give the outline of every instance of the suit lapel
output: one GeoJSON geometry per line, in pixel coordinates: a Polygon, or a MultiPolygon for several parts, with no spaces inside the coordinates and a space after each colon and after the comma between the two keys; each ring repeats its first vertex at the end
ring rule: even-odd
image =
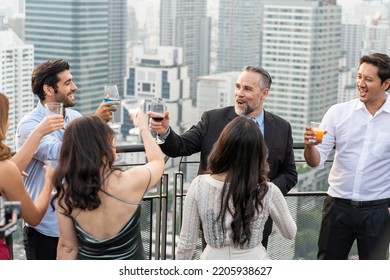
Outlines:
{"type": "Polygon", "coordinates": [[[227,118],[228,122],[228,123],[232,120],[238,116],[235,112],[234,107],[232,107],[227,118]]]}
{"type": "Polygon", "coordinates": [[[272,140],[274,140],[274,121],[272,115],[266,111],[265,110],[264,115],[264,138],[265,142],[268,148],[269,154],[272,149],[273,143],[276,142],[272,140]]]}

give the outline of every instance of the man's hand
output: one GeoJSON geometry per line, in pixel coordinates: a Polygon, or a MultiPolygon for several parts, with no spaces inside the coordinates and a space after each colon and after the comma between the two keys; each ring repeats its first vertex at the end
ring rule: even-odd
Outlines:
{"type": "Polygon", "coordinates": [[[146,114],[150,117],[150,126],[149,124],[150,130],[157,132],[160,136],[161,135],[165,134],[168,130],[169,126],[169,121],[170,119],[169,112],[166,111],[164,114],[164,119],[161,121],[156,121],[152,118],[154,114],[154,113],[150,111],[146,114]]]}
{"type": "MultiPolygon", "coordinates": [[[[312,128],[313,127],[307,126],[306,127],[304,133],[304,141],[305,147],[309,147],[310,148],[322,142],[321,140],[317,140],[316,135],[316,134],[312,128]]],[[[325,134],[328,132],[326,131],[323,133],[325,134]]]]}
{"type": "Polygon", "coordinates": [[[102,102],[97,109],[95,113],[95,115],[99,116],[101,118],[105,121],[107,122],[111,120],[112,118],[112,112],[118,111],[117,110],[117,106],[114,105],[118,105],[121,103],[118,101],[106,102],[102,101],[102,102]]]}
{"type": "Polygon", "coordinates": [[[62,115],[50,115],[52,116],[47,116],[42,120],[44,121],[40,122],[38,126],[34,129],[37,134],[41,137],[59,129],[63,128],[64,124],[64,116],[62,115]]]}

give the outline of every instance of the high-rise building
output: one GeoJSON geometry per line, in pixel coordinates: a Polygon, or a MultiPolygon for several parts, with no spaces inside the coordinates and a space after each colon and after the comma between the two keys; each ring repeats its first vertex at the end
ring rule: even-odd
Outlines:
{"type": "Polygon", "coordinates": [[[358,62],[356,62],[356,66],[353,68],[347,66],[347,57],[344,56],[340,61],[340,69],[339,73],[338,92],[337,103],[345,102],[351,100],[355,98],[357,98],[357,92],[356,83],[357,69],[358,62]]]}
{"type": "Polygon", "coordinates": [[[368,54],[377,52],[378,53],[388,53],[390,50],[389,38],[388,33],[388,20],[385,16],[382,11],[378,11],[368,20],[367,20],[364,32],[363,39],[363,54],[368,54]]]}
{"type": "Polygon", "coordinates": [[[123,96],[124,91],[124,78],[126,74],[126,70],[127,66],[126,59],[127,33],[127,0],[109,0],[108,13],[108,84],[115,84],[117,85],[120,96],[123,96]]]}
{"type": "Polygon", "coordinates": [[[15,14],[8,17],[8,28],[10,28],[17,34],[20,39],[24,41],[25,32],[24,27],[25,29],[25,15],[20,13],[19,14],[15,14]]]}
{"type": "Polygon", "coordinates": [[[269,71],[273,80],[270,93],[265,102],[265,108],[287,119],[292,125],[294,141],[301,143],[305,126],[309,122],[315,120],[321,120],[327,109],[337,101],[337,91],[339,68],[339,60],[341,56],[341,7],[336,5],[334,0],[291,1],[287,0],[264,0],[262,51],[262,66],[269,71]]]}
{"type": "Polygon", "coordinates": [[[0,31],[0,92],[5,93],[9,99],[10,104],[9,119],[10,125],[8,130],[6,144],[13,148],[14,148],[14,137],[17,126],[22,116],[32,110],[34,106],[34,100],[33,95],[31,92],[31,75],[34,65],[34,49],[32,45],[26,44],[10,29],[6,31],[0,31]]]}
{"type": "Polygon", "coordinates": [[[237,79],[241,72],[231,72],[227,72],[205,76],[198,77],[197,98],[197,114],[196,119],[199,120],[203,112],[214,109],[229,106],[233,106],[235,102],[235,98],[234,94],[235,86],[237,79]]]}
{"type": "Polygon", "coordinates": [[[196,81],[197,77],[209,74],[210,68],[210,38],[211,22],[209,17],[207,17],[207,0],[161,0],[160,19],[160,45],[165,46],[172,46],[181,47],[183,50],[184,64],[188,66],[188,74],[191,80],[190,89],[190,95],[192,100],[196,103],[196,81]]]}
{"type": "MultiPolygon", "coordinates": [[[[188,129],[191,122],[191,103],[189,87],[190,83],[188,75],[187,66],[183,64],[183,53],[182,48],[162,46],[154,49],[146,49],[141,46],[135,46],[133,53],[133,65],[128,67],[125,89],[125,97],[130,96],[145,99],[148,104],[153,97],[161,97],[165,100],[170,116],[170,125],[176,132],[181,133],[188,129]]],[[[128,112],[124,112],[123,133],[127,133],[131,125],[128,120],[128,112]]]]}
{"type": "Polygon", "coordinates": [[[138,24],[134,7],[130,6],[131,7],[127,7],[127,22],[128,20],[127,29],[127,40],[129,45],[133,44],[133,43],[137,42],[138,38],[138,24]]]}
{"type": "MultiPolygon", "coordinates": [[[[309,1],[295,0],[264,0],[262,29],[263,33],[262,42],[262,66],[268,70],[273,80],[269,95],[265,101],[265,109],[274,113],[288,120],[291,124],[294,142],[302,142],[305,126],[311,121],[320,121],[329,107],[337,102],[339,83],[339,61],[342,55],[341,46],[341,7],[336,5],[336,0],[313,0],[309,1]]],[[[322,169],[318,171],[314,169],[308,169],[303,166],[299,170],[299,183],[295,190],[318,190],[326,188],[327,169],[322,169]],[[301,180],[308,176],[315,176],[316,180],[301,180]]],[[[302,155],[297,155],[297,158],[302,158],[302,155]]]]}
{"type": "Polygon", "coordinates": [[[217,63],[217,73],[233,71],[241,71],[245,65],[259,65],[260,61],[261,47],[261,7],[262,0],[248,0],[244,1],[230,0],[219,0],[218,32],[217,63]]]}
{"type": "Polygon", "coordinates": [[[121,89],[124,76],[124,66],[126,62],[126,28],[121,25],[126,23],[126,0],[92,0],[88,1],[70,0],[59,1],[41,0],[28,0],[26,4],[26,19],[25,34],[26,42],[34,44],[35,50],[35,65],[47,60],[63,58],[69,61],[74,80],[78,88],[75,96],[76,100],[75,109],[84,114],[93,113],[102,101],[104,85],[110,82],[116,82],[121,89]]]}
{"type": "Polygon", "coordinates": [[[357,69],[359,61],[360,56],[361,58],[363,47],[364,21],[359,20],[352,21],[346,22],[342,24],[342,48],[346,57],[346,67],[351,68],[357,69]]]}

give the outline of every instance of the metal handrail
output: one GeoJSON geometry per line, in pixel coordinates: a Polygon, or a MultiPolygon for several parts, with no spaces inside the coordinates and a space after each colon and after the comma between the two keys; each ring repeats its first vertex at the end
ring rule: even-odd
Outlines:
{"type": "MultiPolygon", "coordinates": [[[[150,220],[152,220],[152,215],[154,211],[156,213],[156,217],[154,221],[151,221],[151,229],[154,225],[155,231],[153,235],[150,231],[150,249],[154,244],[154,259],[166,259],[170,255],[174,260],[175,258],[176,239],[180,232],[179,228],[183,217],[183,203],[186,194],[184,188],[184,175],[181,165],[188,164],[199,164],[199,160],[186,160],[186,157],[181,157],[179,162],[178,171],[174,171],[173,176],[173,183],[170,187],[170,191],[173,196],[172,207],[171,209],[173,214],[170,239],[168,232],[168,195],[169,179],[168,174],[165,173],[162,177],[160,182],[157,186],[157,191],[156,195],[151,195],[145,196],[144,200],[155,201],[155,206],[151,211],[151,215],[150,220]],[[167,251],[169,242],[171,245],[171,250],[167,251]],[[154,234],[154,241],[152,238],[154,234]]],[[[116,151],[120,153],[145,152],[143,144],[134,145],[118,146],[116,151]]],[[[285,195],[288,197],[322,197],[326,195],[326,192],[314,191],[316,192],[292,192],[285,195]]],[[[304,149],[304,143],[295,143],[292,147],[296,150],[300,150],[304,149]]],[[[152,249],[149,253],[149,258],[153,259],[152,249]]],[[[165,162],[169,161],[169,157],[165,157],[165,162]]],[[[296,160],[296,162],[304,162],[304,160],[296,160]]]]}
{"type": "MultiPolygon", "coordinates": [[[[169,184],[169,175],[165,173],[162,177],[156,188],[154,188],[144,196],[142,203],[146,206],[145,210],[149,212],[147,216],[143,215],[141,219],[144,223],[143,233],[145,237],[144,242],[149,242],[149,246],[147,251],[147,244],[145,244],[145,249],[148,259],[165,259],[170,258],[175,259],[175,249],[177,246],[177,238],[180,233],[181,222],[183,217],[183,211],[182,207],[184,202],[185,196],[184,182],[185,174],[179,168],[173,174],[173,183],[169,184]],[[169,211],[172,211],[173,218],[168,217],[169,211]]],[[[145,152],[143,144],[137,144],[135,145],[125,145],[116,147],[118,153],[128,153],[145,152]]],[[[285,197],[312,197],[315,199],[326,195],[326,192],[290,192],[285,197]]],[[[198,164],[200,160],[194,161],[186,161],[186,157],[182,157],[179,165],[190,163],[198,164]]],[[[305,147],[303,143],[294,143],[293,148],[297,150],[301,150],[305,147]]],[[[139,165],[144,163],[131,164],[125,163],[121,163],[117,166],[124,167],[139,165]]],[[[170,158],[166,157],[165,162],[170,158]]]]}

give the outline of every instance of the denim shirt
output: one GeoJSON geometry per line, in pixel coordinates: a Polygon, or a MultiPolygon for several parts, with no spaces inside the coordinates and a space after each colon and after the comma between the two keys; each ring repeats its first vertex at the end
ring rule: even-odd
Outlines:
{"type": "MultiPolygon", "coordinates": [[[[29,175],[23,179],[27,190],[33,201],[40,195],[45,179],[45,173],[43,168],[45,160],[57,160],[59,159],[62,142],[63,139],[64,129],[60,129],[49,134],[43,137],[31,161],[24,170],[29,175]]],[[[16,131],[15,144],[17,152],[19,150],[29,135],[35,128],[45,117],[45,108],[40,101],[38,105],[21,119],[16,131]]],[[[35,227],[36,230],[45,235],[55,237],[59,236],[58,224],[55,210],[49,205],[48,209],[40,224],[35,227]]],[[[74,110],[66,108],[65,111],[64,128],[74,119],[80,117],[80,113],[74,110]]]]}

